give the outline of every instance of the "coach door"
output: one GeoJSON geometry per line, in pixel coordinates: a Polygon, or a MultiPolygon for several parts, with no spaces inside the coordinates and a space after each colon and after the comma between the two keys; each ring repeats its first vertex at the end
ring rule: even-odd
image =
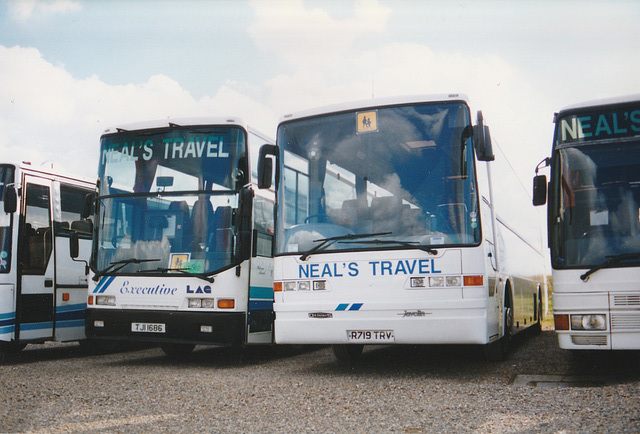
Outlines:
{"type": "Polygon", "coordinates": [[[30,340],[44,338],[51,338],[53,334],[54,310],[54,271],[52,217],[51,208],[52,182],[46,179],[25,175],[22,184],[22,211],[20,220],[18,253],[19,257],[18,295],[16,309],[16,339],[23,340],[30,340]]]}

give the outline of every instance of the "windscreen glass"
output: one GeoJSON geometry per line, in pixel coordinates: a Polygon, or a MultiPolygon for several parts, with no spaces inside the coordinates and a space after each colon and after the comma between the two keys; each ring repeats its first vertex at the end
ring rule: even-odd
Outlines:
{"type": "Polygon", "coordinates": [[[232,219],[238,206],[237,191],[246,181],[248,174],[245,130],[235,127],[200,126],[188,128],[174,127],[146,132],[123,132],[102,138],[99,177],[97,272],[128,273],[143,272],[210,273],[233,265],[235,230],[232,219]]]}
{"type": "Polygon", "coordinates": [[[433,246],[472,245],[480,242],[480,229],[469,111],[466,103],[447,103],[411,105],[362,110],[302,119],[281,124],[278,131],[278,143],[284,163],[278,195],[277,254],[300,253],[315,248],[327,238],[357,235],[357,239],[341,239],[326,245],[322,251],[390,249],[407,248],[413,246],[433,246]]]}
{"type": "MultiPolygon", "coordinates": [[[[563,148],[557,151],[558,167],[556,187],[559,191],[558,200],[552,213],[551,230],[553,239],[552,260],[555,267],[588,267],[598,265],[617,255],[640,253],[640,141],[628,141],[623,144],[596,144],[584,146],[563,148]]],[[[626,265],[639,260],[625,261],[626,265]]]]}

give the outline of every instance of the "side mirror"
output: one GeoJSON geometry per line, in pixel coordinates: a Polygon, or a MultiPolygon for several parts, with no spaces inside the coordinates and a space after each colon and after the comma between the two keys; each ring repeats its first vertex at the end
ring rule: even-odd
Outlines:
{"type": "Polygon", "coordinates": [[[237,259],[242,262],[251,258],[252,248],[252,231],[243,230],[238,232],[238,242],[237,259]]]}
{"type": "Polygon", "coordinates": [[[89,275],[90,268],[88,262],[84,260],[78,260],[77,258],[79,255],[79,237],[77,232],[71,230],[69,238],[69,250],[71,259],[76,262],[80,262],[85,264],[85,275],[89,275]]]}
{"type": "Polygon", "coordinates": [[[94,214],[94,205],[96,198],[96,194],[97,193],[93,192],[86,195],[85,195],[81,217],[82,219],[86,219],[94,214]]]}
{"type": "Polygon", "coordinates": [[[545,175],[536,175],[533,179],[533,205],[536,206],[544,205],[547,200],[547,180],[545,175]]]}
{"type": "Polygon", "coordinates": [[[269,158],[269,156],[273,156],[277,158],[278,151],[276,145],[264,145],[260,148],[258,162],[258,187],[261,189],[267,189],[271,187],[273,175],[273,159],[269,158]]]}
{"type": "Polygon", "coordinates": [[[4,195],[4,213],[9,214],[14,213],[17,209],[17,193],[15,187],[12,185],[8,186],[5,186],[4,195]]]}
{"type": "Polygon", "coordinates": [[[69,242],[69,247],[70,257],[75,260],[79,255],[79,240],[78,233],[73,231],[71,233],[70,231],[69,242]]]}
{"type": "Polygon", "coordinates": [[[474,127],[474,139],[476,154],[479,161],[495,161],[495,156],[493,152],[489,128],[488,126],[484,125],[483,116],[482,111],[477,111],[477,123],[474,127]]]}

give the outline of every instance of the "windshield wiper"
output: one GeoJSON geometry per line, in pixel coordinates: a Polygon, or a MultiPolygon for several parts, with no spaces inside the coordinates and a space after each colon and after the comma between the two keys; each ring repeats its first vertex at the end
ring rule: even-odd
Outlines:
{"type": "Polygon", "coordinates": [[[137,270],[137,273],[143,273],[166,272],[175,272],[183,275],[196,277],[211,283],[215,282],[215,277],[213,277],[203,273],[193,273],[189,272],[190,268],[173,268],[159,267],[155,269],[137,270]]]}
{"type": "Polygon", "coordinates": [[[111,262],[110,265],[103,270],[97,273],[93,276],[93,280],[96,281],[107,273],[111,271],[116,272],[123,268],[127,265],[132,264],[137,264],[141,263],[146,262],[160,261],[160,259],[141,259],[132,258],[113,262],[111,262]]]}
{"type": "Polygon", "coordinates": [[[396,240],[387,240],[373,239],[375,240],[353,241],[340,241],[340,243],[351,244],[396,244],[417,249],[424,251],[433,255],[437,255],[439,251],[428,246],[420,245],[415,241],[411,242],[396,240]]]}
{"type": "Polygon", "coordinates": [[[346,235],[338,236],[315,240],[312,242],[320,242],[320,243],[304,253],[300,256],[300,260],[304,261],[312,254],[325,249],[337,241],[342,240],[352,240],[361,238],[365,238],[375,236],[388,235],[392,232],[383,232],[381,233],[357,234],[350,234],[346,235]]]}
{"type": "Polygon", "coordinates": [[[580,279],[586,282],[592,274],[603,268],[608,268],[621,262],[627,260],[640,259],[640,252],[635,253],[626,253],[615,255],[610,256],[606,256],[607,261],[593,267],[586,272],[580,276],[580,279]]]}

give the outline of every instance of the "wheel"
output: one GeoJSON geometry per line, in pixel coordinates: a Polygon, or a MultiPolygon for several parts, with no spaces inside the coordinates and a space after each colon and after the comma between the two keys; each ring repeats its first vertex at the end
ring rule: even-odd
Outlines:
{"type": "Polygon", "coordinates": [[[342,362],[352,362],[358,359],[363,350],[364,344],[336,344],[331,346],[335,357],[342,362]]]}
{"type": "Polygon", "coordinates": [[[168,343],[170,344],[165,344],[161,345],[161,348],[166,355],[172,357],[184,357],[188,355],[192,352],[196,345],[192,344],[168,343]]]}

